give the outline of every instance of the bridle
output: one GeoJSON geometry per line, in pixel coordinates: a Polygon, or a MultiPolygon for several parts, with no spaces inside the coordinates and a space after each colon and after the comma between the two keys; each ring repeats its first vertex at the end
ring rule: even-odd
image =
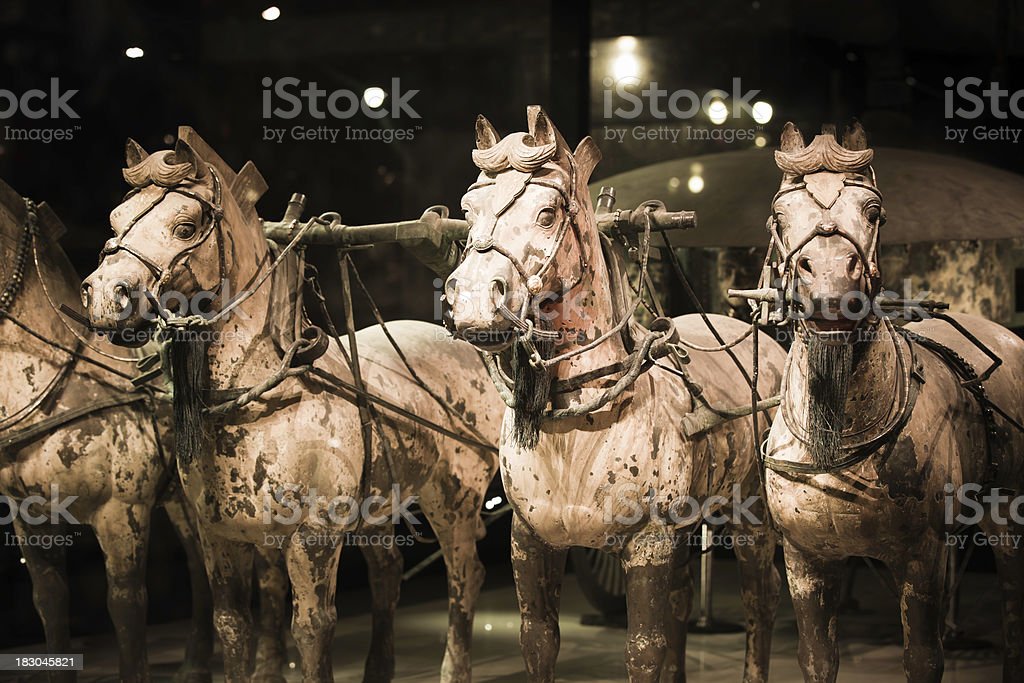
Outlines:
{"type": "MultiPolygon", "coordinates": [[[[173,186],[163,187],[160,195],[139,213],[131,219],[122,233],[106,242],[101,251],[100,260],[119,251],[124,251],[143,264],[157,280],[156,295],[159,296],[179,265],[183,265],[198,286],[202,287],[195,275],[188,266],[186,259],[195,251],[205,244],[212,234],[216,234],[219,263],[219,281],[211,292],[218,295],[227,277],[227,271],[222,220],[224,215],[222,201],[222,184],[213,166],[208,166],[213,182],[213,198],[209,200],[197,193],[182,187],[184,183],[199,183],[198,178],[188,177],[173,186]],[[151,257],[124,242],[131,231],[141,220],[158,206],[171,194],[179,194],[195,201],[200,205],[206,220],[199,239],[178,251],[163,268],[151,257]]],[[[135,188],[126,195],[125,200],[132,198],[152,183],[135,188]]]]}
{"type": "MultiPolygon", "coordinates": [[[[530,295],[536,296],[542,291],[545,274],[553,265],[564,244],[566,236],[571,230],[576,241],[580,268],[579,274],[569,287],[564,287],[561,293],[562,297],[581,284],[588,265],[583,252],[583,243],[578,223],[580,205],[576,197],[576,167],[570,156],[569,192],[559,184],[536,176],[536,172],[531,173],[514,196],[502,207],[494,213],[493,221],[485,237],[479,238],[470,237],[460,259],[460,263],[472,252],[484,253],[494,251],[508,260],[523,280],[530,295]],[[508,211],[531,184],[556,190],[563,200],[564,214],[556,232],[554,242],[545,255],[539,267],[531,273],[517,256],[495,240],[494,234],[499,218],[508,211]]],[[[532,302],[531,297],[526,297],[518,313],[509,309],[506,303],[507,292],[502,279],[498,277],[491,280],[491,297],[500,288],[501,301],[495,301],[498,311],[505,317],[529,339],[533,337],[552,340],[557,339],[559,335],[558,331],[540,330],[536,329],[532,320],[527,317],[531,311],[538,316],[539,302],[532,302]]],[[[495,185],[497,181],[489,180],[475,183],[469,187],[469,191],[495,185]]]]}
{"type": "MultiPolygon", "coordinates": [[[[848,242],[854,249],[860,262],[865,282],[865,292],[871,300],[880,292],[881,278],[877,260],[880,230],[885,221],[884,211],[880,212],[879,218],[875,222],[867,247],[848,231],[833,222],[819,223],[795,245],[790,247],[780,233],[776,204],[781,197],[797,191],[807,192],[818,205],[828,210],[817,197],[808,190],[806,181],[780,188],[771,201],[771,213],[766,224],[772,240],[766,260],[771,261],[773,253],[780,257],[775,266],[782,279],[783,306],[789,306],[796,298],[797,279],[793,272],[793,260],[814,238],[837,236],[848,242]]],[[[861,181],[844,174],[843,187],[857,187],[873,193],[882,204],[883,195],[874,184],[861,181]]],[[[772,284],[762,282],[762,287],[772,284]]],[[[804,330],[809,331],[804,323],[804,330]]]]}

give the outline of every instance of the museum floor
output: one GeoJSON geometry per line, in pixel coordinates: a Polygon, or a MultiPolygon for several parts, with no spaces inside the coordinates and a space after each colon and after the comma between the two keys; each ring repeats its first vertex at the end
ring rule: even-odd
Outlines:
{"type": "MultiPolygon", "coordinates": [[[[858,572],[855,598],[872,610],[842,615],[842,664],[839,680],[843,683],[902,681],[897,602],[867,570],[858,572]]],[[[580,615],[590,611],[571,577],[567,577],[562,616],[562,648],[558,664],[558,680],[597,682],[625,681],[623,661],[624,630],[580,625],[580,615]]],[[[397,618],[397,681],[418,682],[436,681],[442,652],[447,600],[417,600],[418,595],[434,595],[443,590],[443,577],[435,575],[417,578],[404,589],[410,596],[397,618]]],[[[518,621],[513,590],[507,577],[495,577],[482,595],[476,622],[473,669],[476,682],[516,682],[524,680],[517,642],[518,621]]],[[[687,656],[688,680],[692,683],[742,680],[743,635],[691,635],[687,656]]],[[[366,649],[368,617],[363,614],[364,593],[344,596],[334,645],[335,680],[361,680],[362,660],[366,649]],[[345,616],[346,603],[357,616],[345,616]]],[[[964,583],[962,623],[970,636],[997,639],[998,613],[994,574],[967,572],[964,583]]],[[[783,600],[775,632],[771,680],[780,683],[802,682],[796,662],[796,628],[788,598],[783,600]]],[[[963,683],[999,680],[999,654],[991,648],[947,653],[945,681],[963,683]]],[[[184,623],[158,625],[150,628],[150,656],[154,681],[170,681],[184,639],[184,623]]],[[[76,652],[86,651],[86,670],[80,681],[117,681],[117,657],[112,636],[75,640],[76,652]]],[[[716,562],[715,611],[717,618],[736,621],[741,615],[731,561],[716,562]]],[[[298,672],[292,670],[287,679],[299,680],[298,672]]]]}

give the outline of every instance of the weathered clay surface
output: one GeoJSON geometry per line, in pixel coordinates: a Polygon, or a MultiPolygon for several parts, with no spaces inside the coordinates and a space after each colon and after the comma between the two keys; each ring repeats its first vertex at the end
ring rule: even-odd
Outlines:
{"type": "MultiPolygon", "coordinates": [[[[207,450],[192,462],[178,462],[186,495],[198,512],[200,534],[215,596],[215,624],[224,646],[227,680],[246,681],[251,672],[253,623],[248,599],[254,548],[266,553],[268,546],[283,550],[293,594],[292,632],[301,656],[304,680],[331,680],[329,643],[334,633],[336,570],[346,531],[372,535],[392,533],[389,522],[382,528],[308,514],[307,505],[295,519],[287,502],[314,493],[326,501],[342,496],[361,502],[364,455],[359,413],[349,396],[326,380],[309,375],[285,381],[252,403],[220,420],[210,420],[207,450]],[[281,501],[282,489],[292,492],[281,501]]],[[[149,155],[129,149],[129,165],[143,170],[189,164],[189,177],[176,185],[215,202],[215,182],[224,184],[221,236],[175,238],[175,228],[186,220],[197,226],[210,225],[199,201],[172,192],[128,232],[129,220],[161,196],[162,188],[149,185],[111,212],[115,235],[165,268],[166,278],[158,282],[155,273],[124,249],[108,255],[87,281],[92,291],[91,317],[99,325],[145,326],[138,314],[118,324],[114,284],[125,280],[159,294],[174,288],[188,296],[216,286],[219,249],[224,248],[227,278],[236,294],[267,267],[268,247],[252,205],[259,197],[251,165],[236,174],[190,130],[184,128],[176,150],[149,155]],[[184,262],[173,260],[185,248],[192,250],[184,262]]],[[[469,650],[474,605],[484,574],[474,546],[483,529],[478,516],[484,493],[496,467],[495,457],[379,409],[382,431],[374,430],[369,476],[372,494],[416,496],[443,549],[449,577],[450,620],[441,680],[469,680],[469,650]]],[[[388,325],[424,382],[447,399],[452,415],[415,384],[378,327],[357,334],[362,375],[370,393],[396,403],[419,416],[470,436],[476,431],[486,443],[497,443],[501,407],[474,348],[452,340],[439,326],[402,320],[388,325]]],[[[248,388],[276,373],[282,361],[269,331],[277,311],[271,310],[269,286],[263,286],[228,317],[205,329],[216,337],[207,354],[212,391],[248,388]]],[[[375,622],[366,680],[389,680],[393,667],[391,624],[401,569],[396,553],[373,553],[375,622]]],[[[317,370],[352,384],[352,373],[335,343],[316,363],[317,370]]]]}
{"type": "MultiPolygon", "coordinates": [[[[1018,493],[1024,489],[1024,466],[1020,459],[1024,436],[1001,417],[995,417],[998,471],[990,470],[984,423],[977,400],[965,390],[945,362],[931,351],[916,345],[920,391],[908,421],[860,462],[830,474],[767,472],[768,505],[784,539],[787,567],[800,635],[800,663],[807,681],[835,681],[839,664],[837,633],[838,604],[845,560],[851,556],[867,556],[884,562],[893,572],[900,595],[904,633],[904,668],[908,681],[939,681],[944,670],[940,637],[948,535],[957,530],[946,518],[950,493],[963,484],[974,483],[1018,493]]],[[[853,182],[830,207],[803,190],[790,191],[774,208],[783,242],[793,246],[795,235],[826,227],[798,253],[798,287],[805,296],[838,297],[850,290],[838,287],[841,276],[831,277],[831,290],[822,284],[831,265],[815,255],[839,253],[841,236],[833,232],[836,226],[873,258],[871,247],[873,197],[855,184],[873,177],[869,167],[847,168],[837,163],[828,174],[853,182]],[[828,250],[818,243],[832,241],[828,250]]],[[[906,350],[906,342],[893,339],[892,328],[869,321],[865,338],[857,342],[845,405],[844,436],[879,422],[893,409],[899,372],[894,343],[906,350]]],[[[791,409],[775,416],[766,451],[783,462],[812,464],[812,449],[797,434],[809,429],[807,406],[819,399],[811,394],[806,341],[798,339],[791,350],[784,382],[783,404],[791,409]]],[[[985,384],[988,397],[1019,421],[1024,417],[1024,343],[1006,329],[982,318],[958,314],[954,318],[1003,359],[1003,364],[985,384]]],[[[1024,554],[1010,543],[994,545],[1004,596],[1004,682],[1021,680],[1024,609],[1024,554]]],[[[966,358],[980,374],[990,361],[961,334],[940,319],[908,325],[908,329],[934,339],[966,358]]],[[[783,154],[806,154],[802,137],[789,123],[783,137],[783,154]]],[[[979,525],[988,533],[1021,534],[1020,524],[999,525],[991,513],[979,525]]],[[[848,150],[865,150],[863,132],[857,125],[847,131],[848,150]]],[[[858,287],[856,263],[843,261],[850,287],[858,287]]],[[[787,171],[784,189],[801,180],[787,171]]],[[[826,147],[824,134],[811,143],[816,150],[826,147]]]]}
{"type": "MultiPolygon", "coordinates": [[[[172,459],[167,405],[154,422],[152,402],[105,409],[66,424],[30,442],[0,452],[0,493],[19,503],[28,496],[43,496],[48,504],[33,506],[32,514],[44,516],[44,523],[30,523],[23,517],[13,523],[32,579],[35,604],[44,626],[48,652],[71,652],[68,618],[68,588],[64,546],[40,547],[65,537],[73,541],[81,532],[52,514],[52,493],[60,500],[77,497],[66,509],[78,522],[92,526],[105,556],[108,585],[108,605],[120,648],[120,678],[128,682],[149,680],[145,643],[146,605],[145,567],[151,510],[158,502],[164,504],[188,552],[193,594],[193,624],[181,680],[198,681],[210,679],[209,660],[212,653],[211,599],[193,531],[194,521],[183,504],[172,459]]],[[[70,356],[34,338],[8,321],[0,322],[0,346],[5,361],[0,366],[0,417],[14,416],[45,392],[70,356]]],[[[13,433],[44,418],[109,399],[123,397],[130,387],[127,381],[103,369],[78,360],[68,377],[36,408],[2,434],[13,433]]],[[[30,253],[23,287],[10,311],[13,316],[47,339],[73,350],[78,342],[49,305],[30,253]]],[[[47,289],[56,304],[78,305],[77,276],[45,224],[36,238],[40,265],[47,289]]],[[[6,261],[12,261],[25,217],[22,199],[0,182],[0,226],[6,261]]],[[[82,353],[132,375],[134,365],[105,358],[85,346],[82,353]]],[[[90,345],[117,350],[94,335],[87,336],[90,345]]]]}
{"type": "MultiPolygon", "coordinates": [[[[713,494],[732,501],[734,486],[742,498],[760,493],[750,418],[727,422],[707,434],[688,439],[680,422],[695,406],[682,379],[662,367],[652,367],[618,399],[585,415],[559,420],[543,419],[537,446],[526,448],[513,438],[514,410],[506,412],[500,453],[503,482],[514,511],[512,558],[522,619],[521,644],[529,681],[552,681],[559,646],[558,607],[567,546],[603,548],[621,555],[626,571],[629,618],[626,660],[630,681],[684,680],[685,619],[690,607],[690,585],[686,570],[686,537],[698,522],[682,513],[672,520],[667,511],[687,496],[718,511],[713,494]]],[[[572,151],[539,107],[529,108],[530,132],[500,138],[486,119],[478,118],[476,162],[482,173],[462,200],[470,228],[471,248],[445,287],[457,330],[467,338],[499,341],[480,345],[499,352],[513,324],[490,295],[494,281],[503,280],[506,306],[513,312],[521,310],[529,280],[543,280],[539,291],[559,294],[547,309],[561,335],[550,356],[578,349],[613,328],[623,315],[631,315],[621,259],[605,260],[589,200],[583,199],[574,218],[569,206],[587,196],[586,183],[601,154],[589,137],[572,151]],[[488,245],[488,239],[519,261],[530,277],[525,279],[511,257],[488,245]]],[[[752,547],[741,554],[748,632],[745,680],[766,680],[771,628],[778,595],[778,578],[770,561],[776,540],[767,525],[745,524],[735,532],[750,535],[752,547]]],[[[694,352],[687,369],[714,406],[737,407],[750,404],[750,388],[726,354],[694,352]]],[[[548,372],[557,381],[623,361],[629,355],[622,336],[614,335],[600,345],[554,364],[548,372]]],[[[785,356],[780,346],[762,334],[759,391],[765,397],[776,393],[785,356]]],[[[552,396],[553,408],[580,406],[597,397],[610,382],[603,378],[586,382],[582,389],[552,396]]],[[[675,319],[679,336],[697,345],[718,345],[698,315],[675,319]]],[[[739,336],[749,327],[733,319],[712,315],[715,326],[727,341],[739,336]]],[[[750,372],[751,339],[736,347],[736,353],[750,372]]]]}

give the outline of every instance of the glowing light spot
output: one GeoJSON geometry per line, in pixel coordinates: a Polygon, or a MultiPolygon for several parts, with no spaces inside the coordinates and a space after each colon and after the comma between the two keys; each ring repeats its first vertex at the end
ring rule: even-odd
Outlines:
{"type": "Polygon", "coordinates": [[[622,80],[628,78],[638,78],[640,74],[641,68],[640,62],[636,55],[629,53],[624,53],[615,57],[612,63],[612,74],[615,80],[622,80]]]}
{"type": "Polygon", "coordinates": [[[632,52],[636,49],[638,42],[634,36],[620,36],[616,41],[616,48],[621,52],[632,52]]]}
{"type": "Polygon", "coordinates": [[[771,120],[773,113],[773,108],[769,103],[762,101],[757,101],[752,106],[752,114],[755,121],[760,124],[766,124],[771,120]]]}
{"type": "Polygon", "coordinates": [[[133,59],[137,59],[143,57],[145,53],[143,49],[137,46],[133,46],[126,49],[125,52],[126,57],[133,59]]]}
{"type": "Polygon", "coordinates": [[[381,88],[376,86],[372,86],[364,90],[362,98],[366,105],[373,109],[379,108],[383,103],[387,96],[386,92],[381,88]]]}
{"type": "Polygon", "coordinates": [[[761,148],[765,147],[767,143],[767,137],[762,134],[757,134],[754,141],[756,147],[761,148]]]}
{"type": "Polygon", "coordinates": [[[709,118],[713,124],[718,125],[724,123],[728,116],[728,109],[725,103],[721,100],[716,99],[709,104],[707,112],[709,118]]]}
{"type": "Polygon", "coordinates": [[[695,175],[690,177],[687,183],[687,187],[690,192],[696,194],[701,192],[704,188],[704,182],[702,176],[695,175]]]}
{"type": "Polygon", "coordinates": [[[681,180],[677,177],[672,176],[668,181],[667,185],[670,192],[674,192],[677,191],[681,184],[681,180]]]}
{"type": "Polygon", "coordinates": [[[270,6],[265,9],[261,12],[261,16],[264,20],[269,21],[273,21],[277,19],[281,16],[281,10],[276,6],[270,6]]]}

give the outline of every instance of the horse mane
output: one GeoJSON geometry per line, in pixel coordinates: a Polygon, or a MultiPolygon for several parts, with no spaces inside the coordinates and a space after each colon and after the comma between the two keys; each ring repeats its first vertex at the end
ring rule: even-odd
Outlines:
{"type": "Polygon", "coordinates": [[[493,146],[486,149],[477,149],[472,151],[472,158],[475,165],[481,170],[488,173],[498,173],[511,169],[526,173],[531,173],[541,168],[544,164],[553,159],[557,151],[557,143],[538,144],[531,134],[519,132],[510,134],[493,146]]]}
{"type": "Polygon", "coordinates": [[[777,167],[784,172],[793,176],[802,176],[821,171],[840,172],[858,172],[869,166],[873,158],[874,151],[870,149],[852,150],[840,145],[833,134],[816,135],[810,144],[798,150],[790,152],[779,150],[774,153],[777,167]]]}

